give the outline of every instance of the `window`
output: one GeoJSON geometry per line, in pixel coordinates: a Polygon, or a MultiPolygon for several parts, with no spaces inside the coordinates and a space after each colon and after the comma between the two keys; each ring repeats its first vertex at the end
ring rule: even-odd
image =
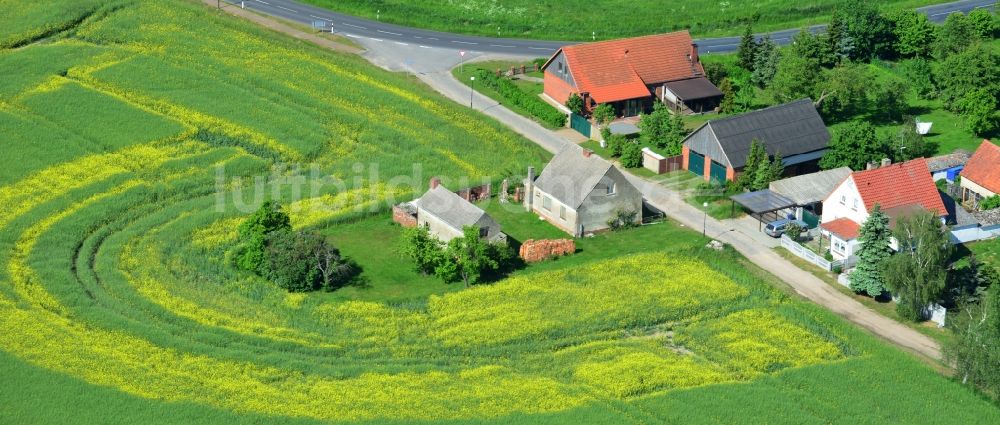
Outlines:
{"type": "Polygon", "coordinates": [[[558,62],[558,71],[559,73],[563,73],[564,71],[563,64],[562,62],[558,62]]]}
{"type": "Polygon", "coordinates": [[[564,206],[560,206],[560,211],[559,216],[564,222],[566,219],[566,207],[564,206]]]}
{"type": "Polygon", "coordinates": [[[842,241],[838,240],[835,240],[833,246],[833,250],[836,252],[840,253],[844,253],[846,248],[846,244],[842,241]]]}
{"type": "Polygon", "coordinates": [[[612,182],[607,186],[607,195],[614,195],[616,192],[616,183],[612,182]]]}
{"type": "Polygon", "coordinates": [[[856,211],[858,210],[859,203],[858,199],[855,198],[853,201],[853,204],[852,209],[856,211]]]}
{"type": "Polygon", "coordinates": [[[551,198],[545,195],[542,199],[542,208],[548,211],[551,211],[551,198]]]}
{"type": "Polygon", "coordinates": [[[846,205],[846,196],[844,195],[842,195],[840,201],[840,202],[842,205],[846,205]]]}
{"type": "Polygon", "coordinates": [[[480,238],[484,238],[488,237],[489,233],[489,227],[481,227],[479,230],[479,236],[480,238]]]}

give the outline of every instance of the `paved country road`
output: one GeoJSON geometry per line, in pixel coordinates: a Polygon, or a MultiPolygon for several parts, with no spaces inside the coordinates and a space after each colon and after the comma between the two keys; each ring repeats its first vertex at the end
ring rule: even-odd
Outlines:
{"type": "MultiPolygon", "coordinates": [[[[470,36],[419,29],[390,24],[344,14],[290,0],[225,0],[230,4],[308,25],[321,20],[325,29],[334,31],[348,37],[369,39],[377,42],[394,43],[415,48],[448,48],[485,53],[543,57],[548,56],[561,46],[578,42],[567,42],[470,36]]],[[[965,13],[980,8],[993,8],[998,0],[962,0],[916,9],[921,12],[927,14],[931,21],[941,23],[950,13],[961,12],[965,13]]],[[[696,40],[702,53],[720,53],[736,51],[740,37],[723,37],[696,40]]],[[[800,29],[796,28],[768,33],[778,44],[787,44],[800,29]]],[[[824,30],[824,24],[810,27],[813,32],[824,30]]]]}

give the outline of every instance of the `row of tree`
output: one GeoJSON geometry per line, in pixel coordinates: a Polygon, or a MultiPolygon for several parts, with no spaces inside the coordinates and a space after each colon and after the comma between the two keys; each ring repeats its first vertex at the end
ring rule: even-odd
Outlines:
{"type": "Polygon", "coordinates": [[[290,292],[303,292],[321,289],[331,291],[350,283],[359,276],[360,269],[354,262],[347,258],[323,236],[315,232],[293,230],[288,215],[275,203],[267,201],[238,228],[238,244],[234,258],[236,266],[264,277],[290,292]]]}
{"type": "Polygon", "coordinates": [[[463,229],[463,236],[453,239],[446,243],[433,236],[425,226],[418,226],[404,230],[400,248],[401,253],[413,261],[417,270],[424,275],[434,275],[448,283],[463,282],[466,287],[479,283],[486,277],[514,269],[518,266],[518,259],[510,246],[505,243],[490,243],[480,237],[479,229],[471,225],[463,229]]]}

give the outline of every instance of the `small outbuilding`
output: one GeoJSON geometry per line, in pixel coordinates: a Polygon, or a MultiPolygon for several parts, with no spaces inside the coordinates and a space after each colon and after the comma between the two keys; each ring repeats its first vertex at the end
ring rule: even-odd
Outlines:
{"type": "Polygon", "coordinates": [[[991,197],[1000,194],[1000,147],[985,139],[980,146],[972,156],[961,173],[962,201],[970,205],[974,208],[978,208],[982,199],[991,197]]]}
{"type": "Polygon", "coordinates": [[[954,182],[959,175],[970,158],[969,152],[962,150],[956,150],[954,153],[932,157],[927,159],[928,166],[932,174],[933,181],[945,180],[949,182],[954,182]]]}
{"type": "Polygon", "coordinates": [[[501,242],[507,238],[501,231],[500,225],[482,209],[447,189],[436,180],[432,180],[431,187],[423,196],[412,203],[416,211],[417,225],[427,227],[430,233],[442,241],[446,242],[464,235],[464,228],[470,226],[478,228],[480,237],[490,242],[501,242]]]}
{"type": "Polygon", "coordinates": [[[795,203],[795,209],[792,215],[813,227],[817,226],[823,211],[823,202],[829,194],[853,172],[848,166],[834,169],[792,177],[772,182],[769,186],[770,190],[787,198],[795,203]]]}

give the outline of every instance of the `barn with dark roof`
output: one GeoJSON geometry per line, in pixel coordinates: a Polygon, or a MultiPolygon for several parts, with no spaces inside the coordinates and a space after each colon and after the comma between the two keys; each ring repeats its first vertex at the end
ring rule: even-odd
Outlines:
{"type": "Polygon", "coordinates": [[[734,116],[708,121],[689,135],[683,142],[683,167],[707,180],[734,181],[743,170],[753,141],[757,140],[763,143],[769,156],[781,154],[786,169],[785,176],[793,176],[818,171],[818,162],[826,151],[831,138],[828,130],[811,100],[802,99],[796,101],[734,116]]]}

